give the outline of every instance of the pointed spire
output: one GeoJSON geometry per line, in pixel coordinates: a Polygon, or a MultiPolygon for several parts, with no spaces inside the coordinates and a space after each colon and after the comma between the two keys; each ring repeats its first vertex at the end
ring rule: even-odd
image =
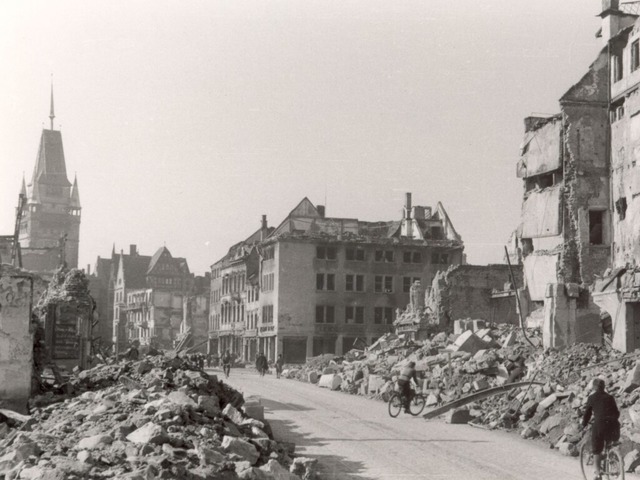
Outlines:
{"type": "Polygon", "coordinates": [[[114,241],[112,249],[112,259],[114,258],[116,254],[115,243],[114,241]]]}
{"type": "Polygon", "coordinates": [[[77,181],[77,176],[78,175],[74,176],[74,182],[71,190],[70,199],[70,206],[73,208],[81,208],[79,196],[79,193],[77,181]]]}
{"type": "Polygon", "coordinates": [[[52,76],[53,76],[51,73],[51,88],[50,109],[50,113],[49,117],[51,122],[51,130],[53,130],[53,121],[55,117],[54,110],[54,101],[52,76]]]}
{"type": "Polygon", "coordinates": [[[26,183],[24,173],[23,171],[23,176],[21,188],[20,194],[24,196],[26,199],[27,195],[26,183]]]}

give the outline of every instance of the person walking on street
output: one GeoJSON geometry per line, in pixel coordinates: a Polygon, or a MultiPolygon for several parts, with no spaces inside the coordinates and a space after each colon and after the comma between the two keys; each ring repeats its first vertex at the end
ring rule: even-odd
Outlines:
{"type": "Polygon", "coordinates": [[[227,349],[224,354],[222,358],[222,361],[223,371],[227,379],[229,377],[231,365],[231,356],[229,350],[227,349]]]}
{"type": "Polygon", "coordinates": [[[277,378],[280,378],[283,369],[284,361],[282,354],[279,354],[277,359],[275,363],[276,374],[277,378]]]}
{"type": "Polygon", "coordinates": [[[261,376],[264,376],[268,368],[268,363],[265,355],[261,352],[260,352],[256,359],[256,368],[258,372],[261,376]]]}
{"type": "Polygon", "coordinates": [[[592,451],[594,458],[595,480],[601,480],[601,455],[606,441],[618,441],[620,434],[619,411],[615,400],[613,396],[605,392],[605,381],[599,378],[595,378],[592,382],[592,393],[588,398],[585,412],[583,416],[582,423],[583,428],[587,427],[592,415],[594,419],[591,434],[591,441],[592,451]]]}

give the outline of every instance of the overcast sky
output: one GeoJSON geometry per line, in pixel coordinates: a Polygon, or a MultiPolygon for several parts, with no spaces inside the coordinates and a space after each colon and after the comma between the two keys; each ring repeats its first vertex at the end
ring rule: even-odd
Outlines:
{"type": "Polygon", "coordinates": [[[525,117],[533,112],[556,113],[560,96],[583,75],[602,45],[595,35],[599,25],[600,0],[433,0],[131,1],[4,1],[0,2],[0,235],[13,233],[14,212],[23,172],[30,181],[42,128],[49,125],[49,80],[53,72],[56,111],[55,128],[61,128],[70,181],[76,171],[83,210],[80,237],[80,266],[94,265],[97,256],[108,257],[114,242],[118,251],[135,242],[147,256],[165,243],[174,256],[187,257],[192,271],[201,274],[235,243],[257,230],[263,213],[274,226],[306,195],[314,204],[327,204],[327,216],[378,220],[399,220],[405,192],[413,192],[414,204],[434,206],[440,200],[465,243],[470,264],[501,263],[504,244],[519,222],[523,182],[514,176],[525,117]]]}

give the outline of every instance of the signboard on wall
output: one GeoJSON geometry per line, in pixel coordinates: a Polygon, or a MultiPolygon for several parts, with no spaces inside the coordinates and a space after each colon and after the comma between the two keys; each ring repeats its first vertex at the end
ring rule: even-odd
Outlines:
{"type": "Polygon", "coordinates": [[[53,328],[53,359],[79,359],[81,350],[78,332],[78,316],[73,312],[67,311],[57,308],[53,328]]]}

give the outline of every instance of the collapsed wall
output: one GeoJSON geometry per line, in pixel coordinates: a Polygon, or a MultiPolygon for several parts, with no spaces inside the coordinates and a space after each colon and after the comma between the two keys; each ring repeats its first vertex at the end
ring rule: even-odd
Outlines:
{"type": "MultiPolygon", "coordinates": [[[[515,292],[510,282],[509,265],[489,265],[485,266],[469,265],[451,266],[448,270],[438,272],[434,278],[426,303],[432,321],[444,329],[451,329],[455,320],[468,318],[479,319],[494,323],[505,323],[518,324],[518,317],[516,306],[515,292]]],[[[522,285],[522,266],[515,265],[512,269],[518,285],[522,285]]]]}

